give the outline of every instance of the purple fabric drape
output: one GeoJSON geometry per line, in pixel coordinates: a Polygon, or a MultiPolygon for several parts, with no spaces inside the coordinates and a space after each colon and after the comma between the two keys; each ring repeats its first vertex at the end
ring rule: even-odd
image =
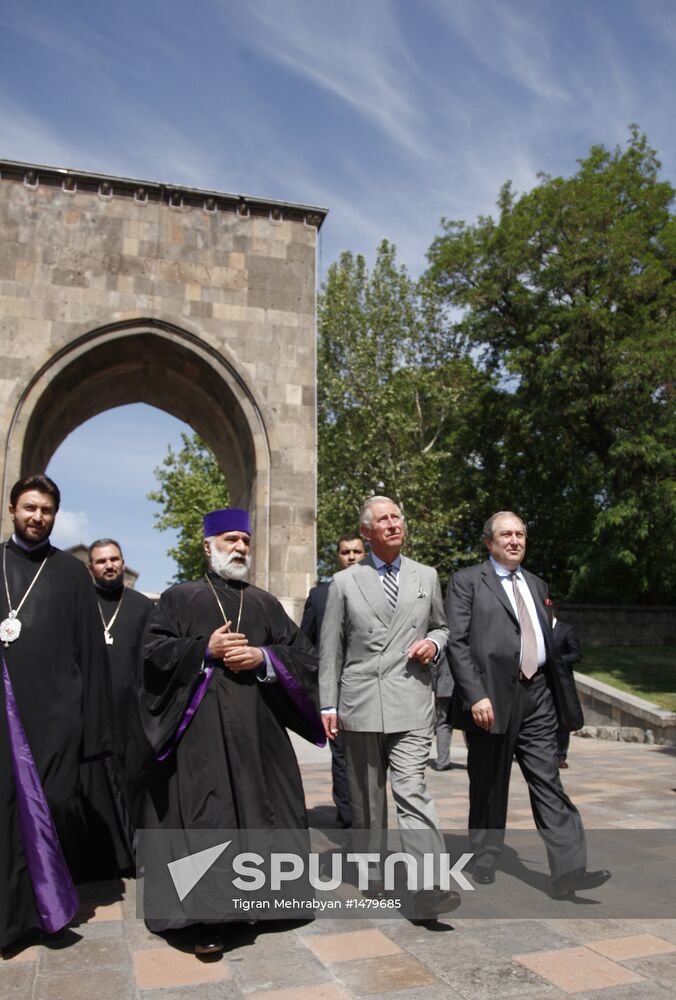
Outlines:
{"type": "Polygon", "coordinates": [[[326,744],[326,737],[321,717],[308,695],[298,681],[271,649],[265,648],[278,679],[284,687],[287,694],[297,710],[309,723],[315,745],[323,748],[326,744]]]}
{"type": "Polygon", "coordinates": [[[66,863],[17,707],[7,667],[3,656],[2,661],[8,733],[13,766],[20,828],[27,865],[33,888],[40,927],[48,933],[55,933],[67,925],[79,910],[79,898],[66,863]]]}
{"type": "Polygon", "coordinates": [[[191,697],[187,707],[179,723],[175,732],[157,756],[157,761],[163,761],[169,756],[178,743],[197,710],[206,692],[214,670],[214,666],[207,666],[202,673],[197,685],[191,697]]]}
{"type": "MultiPolygon", "coordinates": [[[[302,687],[280,660],[269,648],[264,647],[277,677],[297,710],[309,723],[312,731],[313,741],[316,745],[322,747],[326,745],[326,737],[320,715],[302,687]]],[[[164,761],[175,748],[196,712],[206,692],[214,670],[214,666],[209,666],[203,672],[175,732],[157,756],[158,761],[164,761]]]]}

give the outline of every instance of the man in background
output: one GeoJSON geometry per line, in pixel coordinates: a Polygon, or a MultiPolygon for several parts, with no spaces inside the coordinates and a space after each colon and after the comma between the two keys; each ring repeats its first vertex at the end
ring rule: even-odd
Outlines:
{"type": "MultiPolygon", "coordinates": [[[[332,793],[337,812],[337,820],[341,827],[348,828],[352,825],[344,750],[344,739],[340,729],[334,739],[329,741],[332,759],[332,793]]],[[[330,580],[311,589],[305,604],[301,628],[319,652],[320,637],[330,582],[330,580]]],[[[339,570],[345,569],[362,560],[366,554],[364,543],[360,535],[353,532],[341,536],[336,545],[336,558],[339,570]]]]}
{"type": "Polygon", "coordinates": [[[120,544],[110,537],[95,540],[88,548],[88,565],[94,584],[100,624],[106,644],[111,672],[114,746],[123,777],[132,830],[141,825],[146,772],[152,752],[141,726],[139,703],[139,686],[142,668],[142,640],[144,629],[154,606],[150,599],[124,584],[125,563],[120,544]]]}

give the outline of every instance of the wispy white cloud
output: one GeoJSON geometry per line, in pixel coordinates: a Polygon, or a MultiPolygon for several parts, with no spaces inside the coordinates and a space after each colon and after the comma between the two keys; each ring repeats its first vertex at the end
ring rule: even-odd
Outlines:
{"type": "MultiPolygon", "coordinates": [[[[242,8],[242,23],[247,42],[267,59],[288,69],[315,87],[328,93],[347,105],[359,116],[368,120],[389,139],[415,156],[425,156],[429,151],[425,136],[420,127],[420,114],[416,98],[419,82],[419,73],[394,14],[394,5],[386,0],[371,0],[367,3],[347,2],[312,6],[293,0],[280,4],[270,0],[252,0],[242,8]]],[[[231,13],[231,5],[225,1],[224,9],[231,13]]]]}
{"type": "Polygon", "coordinates": [[[60,509],[56,517],[54,528],[50,539],[58,548],[66,548],[79,543],[86,544],[90,534],[89,519],[85,511],[76,512],[60,509]]]}

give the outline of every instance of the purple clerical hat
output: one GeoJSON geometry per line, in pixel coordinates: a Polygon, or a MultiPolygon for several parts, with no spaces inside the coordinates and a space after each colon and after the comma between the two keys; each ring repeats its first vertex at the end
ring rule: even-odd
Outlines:
{"type": "Polygon", "coordinates": [[[204,517],[204,536],[209,537],[232,531],[238,531],[251,534],[249,514],[247,510],[236,508],[226,508],[208,512],[204,517]]]}

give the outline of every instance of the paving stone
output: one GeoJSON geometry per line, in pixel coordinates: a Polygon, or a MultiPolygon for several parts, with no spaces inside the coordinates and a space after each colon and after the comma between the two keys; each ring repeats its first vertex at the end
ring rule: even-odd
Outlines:
{"type": "Polygon", "coordinates": [[[64,973],[76,968],[84,971],[117,968],[127,968],[129,964],[129,953],[123,938],[77,939],[75,932],[67,932],[58,939],[44,946],[40,959],[40,971],[52,974],[64,973]]]}
{"type": "Polygon", "coordinates": [[[650,934],[623,937],[606,939],[588,944],[587,947],[613,960],[620,962],[662,954],[676,952],[676,945],[670,942],[650,934]]]}
{"type": "Polygon", "coordinates": [[[35,963],[19,962],[15,960],[0,961],[0,999],[5,1000],[31,1000],[35,975],[35,963]]]}
{"type": "Polygon", "coordinates": [[[573,996],[575,1000],[673,1000],[674,992],[668,988],[647,980],[643,980],[637,983],[606,989],[593,990],[574,994],[561,994],[561,996],[569,997],[573,996]]]}
{"type": "Polygon", "coordinates": [[[214,982],[202,984],[180,986],[176,988],[166,987],[159,989],[141,990],[136,994],[139,1000],[244,1000],[244,996],[249,1000],[250,994],[243,993],[230,979],[225,982],[214,982]]]}
{"type": "Polygon", "coordinates": [[[639,981],[642,977],[636,973],[584,947],[565,949],[514,956],[515,960],[551,983],[569,993],[582,992],[586,990],[615,987],[639,981]]]}
{"type": "Polygon", "coordinates": [[[41,972],[36,977],[33,1000],[108,1000],[136,1000],[137,992],[129,970],[115,969],[106,969],[105,972],[93,970],[73,970],[56,974],[41,972]]]}
{"type": "Polygon", "coordinates": [[[401,949],[392,940],[376,929],[352,931],[347,930],[343,933],[308,937],[307,944],[322,962],[335,963],[392,955],[401,954],[401,949]]]}
{"type": "Polygon", "coordinates": [[[546,980],[517,962],[510,962],[494,958],[489,961],[467,961],[463,964],[457,964],[450,970],[440,973],[440,978],[447,982],[466,1000],[493,1000],[505,997],[530,997],[540,994],[549,995],[553,987],[546,980]]]}
{"type": "Polygon", "coordinates": [[[138,951],[133,956],[135,981],[138,989],[156,989],[160,987],[186,986],[203,983],[229,980],[232,974],[230,967],[224,959],[208,960],[201,960],[191,953],[178,951],[171,948],[138,951]]]}
{"type": "Polygon", "coordinates": [[[629,962],[629,967],[635,972],[662,985],[670,988],[676,995],[676,955],[672,953],[668,955],[655,956],[629,962]]]}
{"type": "Polygon", "coordinates": [[[319,983],[310,986],[292,990],[286,989],[257,991],[248,995],[248,1000],[351,1000],[352,994],[346,992],[342,986],[331,983],[319,983]]]}
{"type": "Polygon", "coordinates": [[[396,955],[342,963],[336,967],[336,975],[352,990],[360,996],[376,996],[414,987],[428,987],[439,982],[432,972],[410,955],[401,952],[396,955]]]}
{"type": "MultiPolygon", "coordinates": [[[[484,923],[478,934],[481,945],[510,956],[515,954],[569,947],[577,941],[573,938],[548,926],[547,922],[528,920],[511,920],[507,921],[484,923]]],[[[461,940],[456,943],[462,947],[461,940]]]]}
{"type": "Polygon", "coordinates": [[[247,991],[263,991],[273,989],[286,989],[293,990],[313,984],[333,981],[334,977],[319,960],[292,935],[288,935],[296,940],[288,941],[288,951],[267,952],[264,948],[255,953],[251,951],[240,955],[231,965],[234,977],[240,988],[247,991]]]}

